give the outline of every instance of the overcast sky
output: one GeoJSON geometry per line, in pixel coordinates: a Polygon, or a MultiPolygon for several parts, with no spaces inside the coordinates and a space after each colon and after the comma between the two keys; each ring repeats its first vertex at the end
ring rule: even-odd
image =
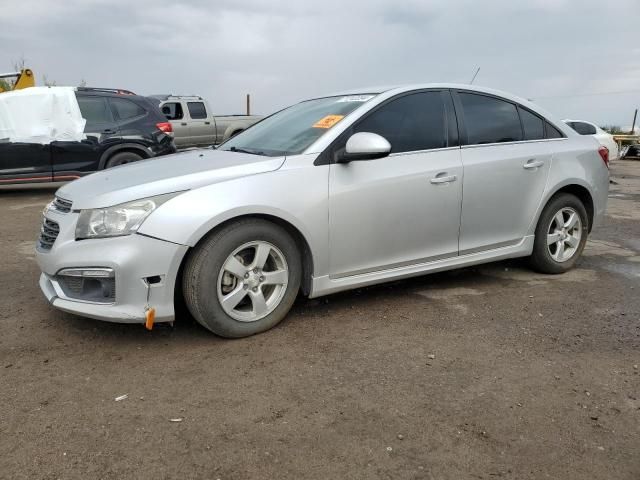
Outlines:
{"type": "Polygon", "coordinates": [[[41,84],[43,75],[61,85],[76,85],[83,79],[91,86],[120,87],[144,94],[165,93],[201,94],[207,98],[217,113],[242,113],[245,93],[252,93],[254,112],[265,114],[306,97],[363,86],[426,82],[469,82],[477,66],[481,67],[476,84],[505,90],[534,100],[558,116],[585,119],[601,124],[630,125],[634,108],[640,107],[640,0],[303,0],[189,0],[0,0],[0,72],[12,70],[12,64],[23,56],[41,84]],[[609,92],[630,92],[604,95],[592,95],[609,92]]]}

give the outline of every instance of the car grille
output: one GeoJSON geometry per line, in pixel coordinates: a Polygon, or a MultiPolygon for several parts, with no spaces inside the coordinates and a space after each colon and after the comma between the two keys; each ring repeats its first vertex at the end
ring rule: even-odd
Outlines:
{"type": "Polygon", "coordinates": [[[71,211],[72,207],[72,202],[61,198],[56,196],[52,204],[52,208],[62,213],[68,213],[71,211]]]}
{"type": "Polygon", "coordinates": [[[43,223],[41,227],[41,231],[40,235],[38,239],[38,248],[45,250],[50,250],[52,247],[59,233],[59,225],[55,222],[44,217],[43,223]]]}

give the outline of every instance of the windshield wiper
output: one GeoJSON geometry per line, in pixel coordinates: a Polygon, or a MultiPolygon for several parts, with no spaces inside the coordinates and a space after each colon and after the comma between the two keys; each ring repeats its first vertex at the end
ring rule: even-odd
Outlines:
{"type": "Polygon", "coordinates": [[[239,147],[232,146],[228,151],[236,152],[241,153],[245,153],[255,155],[260,155],[264,157],[265,153],[261,151],[242,148],[237,148],[239,147]]]}

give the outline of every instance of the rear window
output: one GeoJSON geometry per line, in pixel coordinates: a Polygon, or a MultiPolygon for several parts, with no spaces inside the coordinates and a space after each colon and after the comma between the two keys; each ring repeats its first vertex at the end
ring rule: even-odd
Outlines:
{"type": "Polygon", "coordinates": [[[524,140],[537,140],[545,138],[544,125],[544,121],[536,115],[523,108],[519,108],[520,118],[521,118],[524,131],[524,140]]]}
{"type": "Polygon", "coordinates": [[[547,122],[545,122],[545,134],[546,132],[545,138],[550,139],[559,138],[563,138],[565,137],[563,133],[559,131],[556,127],[547,122]]]}
{"type": "Polygon", "coordinates": [[[145,114],[146,112],[142,107],[130,100],[122,98],[111,98],[109,101],[111,104],[118,119],[124,120],[141,116],[145,114]]]}
{"type": "Polygon", "coordinates": [[[486,144],[518,141],[522,140],[522,129],[518,112],[514,104],[493,97],[461,92],[460,97],[463,109],[469,144],[486,144]]]}
{"type": "Polygon", "coordinates": [[[191,119],[207,119],[207,113],[203,102],[188,102],[188,108],[191,119]]]}
{"type": "Polygon", "coordinates": [[[83,117],[87,122],[87,124],[92,124],[109,123],[113,121],[112,116],[105,98],[96,96],[78,96],[77,98],[80,110],[83,117]]]}

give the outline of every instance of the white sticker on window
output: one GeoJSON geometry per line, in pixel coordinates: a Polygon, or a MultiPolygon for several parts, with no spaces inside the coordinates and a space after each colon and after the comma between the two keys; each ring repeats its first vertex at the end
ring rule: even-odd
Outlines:
{"type": "Polygon", "coordinates": [[[375,96],[373,95],[350,95],[352,96],[347,96],[339,98],[336,103],[355,102],[365,102],[369,100],[375,96]]]}

